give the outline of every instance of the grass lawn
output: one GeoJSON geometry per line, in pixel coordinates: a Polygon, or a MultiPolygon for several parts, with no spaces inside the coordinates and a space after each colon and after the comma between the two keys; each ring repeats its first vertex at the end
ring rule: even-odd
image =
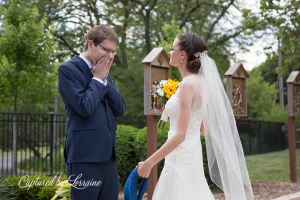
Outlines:
{"type": "MultiPolygon", "coordinates": [[[[17,156],[32,156],[30,157],[34,156],[34,152],[32,151],[28,148],[26,149],[18,149],[17,152],[17,156]]],[[[41,155],[45,156],[46,154],[50,152],[50,148],[51,147],[43,145],[45,146],[43,146],[35,147],[35,149],[39,151],[41,155]]],[[[2,151],[2,149],[0,149],[0,157],[2,156],[6,157],[4,156],[13,156],[13,152],[11,151],[2,151]]],[[[64,146],[64,144],[60,145],[60,151],[63,152],[64,146]]]]}
{"type": "MultiPolygon", "coordinates": [[[[251,181],[271,181],[288,182],[290,181],[290,177],[289,154],[289,150],[287,149],[283,151],[280,151],[264,154],[253,155],[249,156],[245,156],[247,166],[249,175],[251,181]]],[[[297,173],[297,181],[300,181],[300,149],[296,150],[297,173]]]]}

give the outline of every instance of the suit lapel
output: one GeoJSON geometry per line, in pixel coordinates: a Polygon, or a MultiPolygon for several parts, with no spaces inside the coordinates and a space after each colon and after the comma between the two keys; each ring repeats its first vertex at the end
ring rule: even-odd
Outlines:
{"type": "Polygon", "coordinates": [[[77,65],[86,76],[90,79],[92,79],[93,76],[91,71],[85,61],[78,56],[76,54],[72,59],[76,64],[77,62],[77,65]]]}

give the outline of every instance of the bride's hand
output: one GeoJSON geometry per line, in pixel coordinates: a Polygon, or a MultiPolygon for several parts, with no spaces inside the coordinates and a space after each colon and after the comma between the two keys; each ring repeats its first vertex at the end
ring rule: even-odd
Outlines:
{"type": "Polygon", "coordinates": [[[138,168],[137,173],[139,174],[137,175],[143,178],[148,178],[152,168],[146,161],[142,162],[139,162],[137,166],[138,168]]]}

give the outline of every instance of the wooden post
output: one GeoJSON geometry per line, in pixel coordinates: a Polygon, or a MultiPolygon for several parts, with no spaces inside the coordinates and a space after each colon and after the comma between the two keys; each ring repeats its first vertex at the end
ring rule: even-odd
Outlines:
{"type": "MultiPolygon", "coordinates": [[[[151,91],[156,88],[158,83],[162,80],[166,80],[170,78],[171,74],[171,67],[169,64],[170,59],[167,53],[162,46],[154,49],[144,58],[142,62],[144,65],[144,115],[147,115],[147,157],[149,158],[157,149],[157,115],[161,115],[162,111],[161,104],[157,104],[157,99],[155,100],[152,94],[155,91],[151,91]]],[[[149,178],[147,188],[147,199],[151,200],[153,195],[154,190],[157,183],[158,177],[157,164],[152,169],[149,178]]]]}
{"type": "MultiPolygon", "coordinates": [[[[147,158],[149,158],[157,149],[157,116],[155,115],[147,115],[147,158]]],[[[157,181],[157,175],[158,177],[157,169],[157,165],[155,165],[152,169],[149,177],[147,191],[147,199],[150,200],[152,199],[153,194],[157,181]]]]}
{"type": "Polygon", "coordinates": [[[297,182],[297,178],[296,161],[296,153],[295,136],[295,121],[294,117],[290,117],[289,115],[288,120],[288,125],[289,143],[289,150],[290,168],[290,181],[293,182],[297,182]]]}
{"type": "Polygon", "coordinates": [[[289,144],[289,148],[290,170],[290,181],[292,182],[296,182],[297,180],[296,159],[296,152],[295,125],[295,116],[300,116],[300,111],[299,113],[300,107],[299,108],[300,94],[300,75],[299,71],[292,71],[288,78],[286,82],[287,84],[288,115],[288,126],[289,144]]]}

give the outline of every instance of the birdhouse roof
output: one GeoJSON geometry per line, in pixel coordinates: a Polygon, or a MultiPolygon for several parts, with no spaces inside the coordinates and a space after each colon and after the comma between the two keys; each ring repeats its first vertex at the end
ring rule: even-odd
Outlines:
{"type": "MultiPolygon", "coordinates": [[[[299,75],[299,71],[292,71],[288,78],[286,82],[289,83],[297,82],[297,78],[299,75]]],[[[298,80],[300,78],[299,76],[298,80]]]]}
{"type": "Polygon", "coordinates": [[[170,59],[167,53],[164,49],[163,47],[156,47],[158,48],[153,48],[151,52],[143,59],[142,63],[150,63],[154,61],[160,54],[161,52],[164,56],[164,57],[167,61],[168,63],[170,59]]]}
{"type": "Polygon", "coordinates": [[[243,64],[241,63],[234,63],[227,71],[225,74],[226,75],[232,75],[240,68],[244,74],[246,78],[247,78],[251,77],[249,75],[243,66],[243,64]]]}

